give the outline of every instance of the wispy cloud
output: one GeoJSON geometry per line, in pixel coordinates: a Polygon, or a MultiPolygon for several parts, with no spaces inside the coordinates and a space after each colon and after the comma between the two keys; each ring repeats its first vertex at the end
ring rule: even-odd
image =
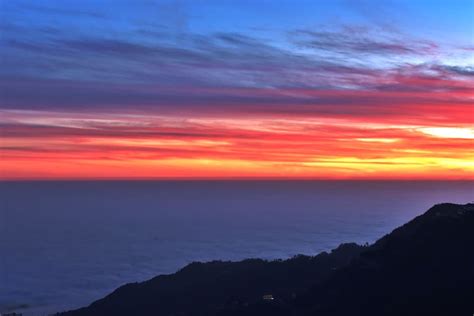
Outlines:
{"type": "Polygon", "coordinates": [[[339,31],[320,31],[302,30],[293,32],[296,44],[319,51],[335,53],[348,56],[357,57],[366,57],[366,55],[377,55],[382,56],[387,55],[423,55],[435,53],[439,46],[433,42],[408,40],[402,37],[389,34],[389,36],[380,35],[376,36],[368,31],[355,31],[351,28],[346,28],[339,31]]]}
{"type": "Polygon", "coordinates": [[[453,169],[456,177],[473,174],[473,167],[466,162],[472,158],[472,96],[474,92],[473,67],[469,43],[453,45],[407,34],[373,15],[373,8],[361,6],[357,8],[360,15],[373,22],[371,27],[354,23],[286,29],[270,33],[244,30],[195,30],[181,7],[157,7],[164,17],[169,11],[172,27],[141,19],[122,21],[90,8],[71,8],[30,5],[14,7],[24,13],[49,17],[34,24],[8,17],[1,22],[0,119],[2,162],[10,172],[9,177],[24,173],[14,164],[21,159],[32,172],[44,174],[33,162],[40,161],[45,169],[56,162],[62,164],[66,174],[73,174],[77,164],[89,166],[88,172],[104,168],[112,173],[123,169],[155,174],[166,172],[202,174],[213,168],[229,176],[243,169],[249,175],[287,174],[294,176],[328,176],[355,177],[392,175],[398,165],[400,175],[426,177],[434,174],[446,178],[453,169]],[[63,22],[53,25],[51,16],[63,22]]]}

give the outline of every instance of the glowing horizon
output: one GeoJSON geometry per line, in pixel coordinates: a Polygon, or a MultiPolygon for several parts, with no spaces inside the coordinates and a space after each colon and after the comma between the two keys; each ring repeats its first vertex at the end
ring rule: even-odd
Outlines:
{"type": "Polygon", "coordinates": [[[388,3],[362,1],[358,4],[301,2],[296,7],[286,1],[270,6],[267,15],[253,16],[264,3],[215,3],[211,1],[200,7],[191,2],[149,7],[143,4],[134,6],[120,1],[115,5],[73,2],[70,8],[58,1],[45,1],[39,6],[3,2],[2,69],[0,73],[0,180],[57,179],[403,179],[474,180],[474,44],[468,30],[472,25],[472,1],[454,1],[451,5],[441,2],[429,9],[423,1],[388,3]],[[336,25],[323,16],[307,17],[303,11],[317,12],[321,9],[332,14],[343,12],[336,25]],[[446,15],[443,30],[434,28],[440,6],[446,15]],[[301,19],[284,20],[281,11],[301,14],[301,19]],[[391,16],[390,23],[376,18],[379,11],[391,16]],[[416,23],[409,18],[422,13],[426,19],[416,23]],[[163,27],[153,23],[157,17],[165,18],[163,27]],[[27,22],[19,19],[25,13],[31,17],[27,22]],[[194,13],[203,15],[201,19],[191,17],[194,13]],[[234,21],[245,21],[235,27],[234,21]],[[115,18],[122,15],[120,24],[115,18]]]}

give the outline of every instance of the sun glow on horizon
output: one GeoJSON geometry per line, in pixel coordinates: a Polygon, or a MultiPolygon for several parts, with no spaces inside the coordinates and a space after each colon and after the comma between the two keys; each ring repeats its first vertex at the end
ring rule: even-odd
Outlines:
{"type": "Polygon", "coordinates": [[[433,136],[442,138],[465,139],[474,139],[474,128],[464,127],[466,128],[456,127],[427,127],[423,128],[420,128],[420,131],[426,134],[433,136]]]}
{"type": "Polygon", "coordinates": [[[172,1],[172,6],[159,1],[112,5],[99,1],[77,2],[44,0],[44,7],[11,1],[2,1],[0,89],[0,179],[84,179],[227,178],[386,179],[474,179],[474,66],[472,38],[472,0],[440,1],[427,4],[423,1],[386,2],[376,1],[349,3],[345,1],[172,1]],[[381,14],[391,18],[381,21],[381,14]]]}
{"type": "Polygon", "coordinates": [[[406,125],[398,125],[375,118],[362,123],[358,118],[330,119],[294,118],[290,119],[262,117],[241,118],[231,121],[226,118],[195,116],[189,119],[149,115],[145,124],[136,118],[117,115],[97,114],[77,119],[67,114],[55,113],[51,121],[51,113],[14,111],[16,113],[3,112],[9,123],[21,124],[17,128],[9,130],[2,142],[2,179],[41,178],[289,178],[354,179],[400,179],[409,178],[474,179],[474,152],[472,146],[472,130],[469,126],[461,127],[420,126],[417,122],[406,125]]]}

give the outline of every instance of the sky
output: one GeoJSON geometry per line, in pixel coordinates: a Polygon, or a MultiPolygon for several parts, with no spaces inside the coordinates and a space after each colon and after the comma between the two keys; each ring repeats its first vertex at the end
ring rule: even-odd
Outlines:
{"type": "Polygon", "coordinates": [[[87,1],[48,1],[0,0],[0,179],[69,179],[240,178],[377,179],[474,179],[474,1],[379,0],[291,1],[276,0],[204,1],[87,1]]]}

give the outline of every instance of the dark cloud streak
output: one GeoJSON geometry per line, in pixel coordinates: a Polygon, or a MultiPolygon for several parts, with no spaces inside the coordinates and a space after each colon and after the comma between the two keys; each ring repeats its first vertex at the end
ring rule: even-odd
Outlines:
{"type": "MultiPolygon", "coordinates": [[[[303,30],[289,32],[289,40],[285,48],[265,39],[234,33],[220,33],[201,35],[188,32],[175,37],[140,31],[120,36],[69,33],[51,26],[31,29],[25,33],[25,26],[15,27],[14,23],[2,23],[6,28],[0,43],[3,47],[0,74],[1,109],[42,109],[91,111],[105,109],[150,109],[167,112],[183,110],[235,111],[267,113],[300,113],[321,114],[383,115],[392,112],[393,107],[415,102],[419,104],[444,104],[450,101],[438,92],[469,93],[474,88],[471,80],[473,68],[469,66],[434,64],[413,65],[399,60],[400,56],[425,56],[437,51],[439,47],[434,43],[406,38],[397,33],[375,34],[369,30],[346,27],[334,32],[303,30]],[[368,55],[383,61],[368,64],[366,60],[368,55]],[[426,92],[434,95],[407,95],[408,92],[426,92]],[[384,92],[400,93],[391,95],[389,105],[384,92]],[[359,91],[380,92],[376,94],[360,95],[359,91]],[[311,96],[302,91],[311,91],[311,96]],[[326,58],[330,52],[333,58],[326,58]]],[[[461,95],[454,99],[457,104],[464,104],[471,101],[461,95]]],[[[68,15],[73,12],[50,12],[54,14],[68,15]]],[[[49,10],[37,6],[35,10],[49,10]]]]}

